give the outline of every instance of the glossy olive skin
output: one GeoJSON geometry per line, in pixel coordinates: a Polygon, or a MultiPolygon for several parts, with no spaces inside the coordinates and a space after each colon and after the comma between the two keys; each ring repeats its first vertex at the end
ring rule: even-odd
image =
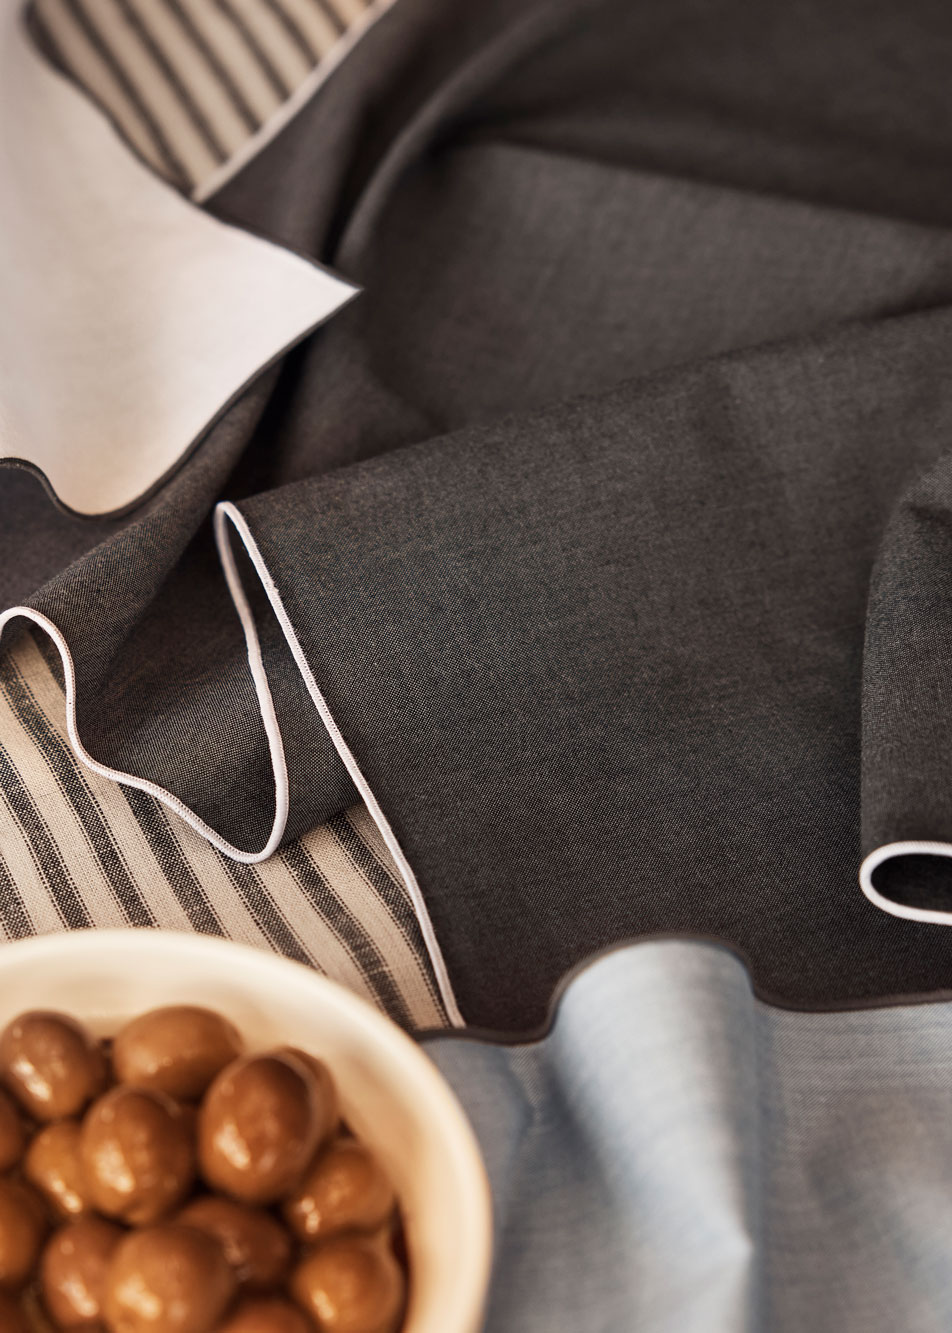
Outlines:
{"type": "Polygon", "coordinates": [[[395,1195],[388,1179],[373,1154],[355,1138],[339,1138],[327,1146],[310,1168],[300,1186],[283,1202],[282,1211],[286,1222],[296,1236],[305,1241],[316,1241],[344,1231],[372,1231],[388,1220],[395,1208],[395,1195]]]}
{"type": "Polygon", "coordinates": [[[192,1201],[178,1215],[176,1220],[200,1230],[217,1240],[240,1285],[249,1290],[268,1290],[283,1283],[290,1269],[292,1254],[292,1239],[288,1232],[268,1213],[225,1197],[208,1195],[192,1201]]]}
{"type": "Polygon", "coordinates": [[[323,1061],[291,1046],[252,1056],[240,1055],[241,1038],[227,1021],[210,1011],[174,1005],[133,1019],[113,1041],[101,1043],[67,1015],[43,1011],[22,1014],[0,1036],[0,1156],[0,1333],[135,1333],[398,1333],[406,1301],[405,1274],[389,1246],[396,1198],[376,1159],[342,1126],[334,1080],[323,1061]],[[201,1166],[198,1197],[189,1197],[201,1166]]]}
{"type": "Polygon", "coordinates": [[[328,1123],[324,1138],[328,1139],[340,1129],[340,1110],[335,1082],[327,1065],[321,1059],[298,1047],[284,1046],[276,1049],[276,1054],[289,1055],[307,1066],[317,1083],[322,1100],[327,1109],[328,1123]]]}
{"type": "Polygon", "coordinates": [[[391,1253],[377,1240],[359,1236],[345,1236],[333,1239],[317,1247],[303,1259],[292,1276],[291,1291],[298,1305],[313,1318],[322,1333],[398,1333],[405,1300],[405,1284],[402,1271],[391,1253]]]}
{"type": "Polygon", "coordinates": [[[40,1254],[47,1227],[42,1201],[30,1186],[11,1179],[0,1179],[0,1289],[11,1291],[21,1288],[29,1279],[40,1254]]]}
{"type": "Polygon", "coordinates": [[[0,1328],[5,1333],[31,1333],[30,1327],[23,1312],[18,1303],[14,1298],[0,1291],[0,1328]]]}
{"type": "Polygon", "coordinates": [[[199,1113],[199,1162],[208,1185],[241,1201],[254,1204],[271,1204],[293,1190],[332,1125],[334,1113],[309,1067],[290,1054],[272,1053],[237,1060],[220,1074],[209,1090],[199,1113]]]}
{"type": "Polygon", "coordinates": [[[187,1195],[193,1181],[195,1169],[194,1143],[187,1119],[178,1103],[158,1092],[119,1086],[99,1099],[84,1118],[80,1139],[82,1163],[90,1198],[98,1212],[136,1226],[150,1225],[173,1211],[187,1195]]]}
{"type": "Polygon", "coordinates": [[[31,1143],[24,1160],[24,1174],[44,1198],[55,1217],[66,1220],[86,1214],[93,1209],[83,1169],[80,1151],[81,1126],[77,1120],[63,1120],[47,1126],[38,1133],[31,1143]]]}
{"type": "Polygon", "coordinates": [[[313,1325],[303,1313],[287,1300],[279,1297],[258,1297],[244,1298],[219,1328],[216,1333],[313,1333],[313,1325]]]}
{"type": "Polygon", "coordinates": [[[14,1100],[0,1088],[0,1173],[4,1173],[17,1164],[23,1154],[26,1143],[26,1134],[20,1112],[14,1100]]]}
{"type": "Polygon", "coordinates": [[[15,1099],[38,1121],[47,1122],[78,1115],[103,1088],[106,1080],[106,1063],[100,1046],[82,1024],[66,1015],[48,1011],[32,1011],[16,1017],[0,1035],[0,1075],[15,1099]]]}
{"type": "Polygon", "coordinates": [[[201,1007],[180,1005],[155,1009],[132,1020],[121,1029],[114,1040],[112,1054],[114,1072],[118,1082],[158,1090],[179,1100],[190,1101],[199,1099],[220,1071],[243,1053],[243,1043],[236,1029],[219,1014],[201,1007]]]}
{"type": "Polygon", "coordinates": [[[54,1234],[46,1245],[40,1264],[40,1276],[43,1304],[59,1327],[71,1329],[97,1328],[102,1320],[107,1273],[114,1254],[125,1233],[119,1226],[96,1217],[85,1217],[69,1223],[54,1234]]]}
{"type": "Polygon", "coordinates": [[[236,1280],[216,1241],[204,1233],[180,1224],[166,1224],[131,1232],[119,1243],[108,1274],[104,1305],[107,1325],[115,1333],[210,1333],[223,1317],[235,1292],[236,1280]]]}

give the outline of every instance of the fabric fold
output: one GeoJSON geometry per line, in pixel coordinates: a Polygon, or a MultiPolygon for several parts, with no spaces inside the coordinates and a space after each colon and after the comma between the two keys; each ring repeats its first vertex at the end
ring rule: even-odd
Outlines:
{"type": "Polygon", "coordinates": [[[942,974],[944,945],[934,934],[897,924],[871,908],[858,891],[862,648],[868,577],[895,490],[939,450],[952,401],[942,389],[947,309],[839,330],[827,336],[720,358],[541,412],[466,430],[240,502],[316,679],[423,886],[465,1016],[492,1029],[541,1015],[560,976],[586,954],[623,935],[669,929],[699,930],[732,940],[750,957],[759,986],[804,1002],[887,993],[942,974]],[[862,383],[876,386],[876,413],[868,413],[862,383]]]}
{"type": "Polygon", "coordinates": [[[5,282],[0,310],[0,457],[36,468],[64,506],[85,514],[104,514],[130,507],[161,483],[248,380],[352,298],[355,288],[307,258],[226,225],[191,205],[135,158],[99,111],[47,63],[31,44],[18,5],[5,5],[0,30],[0,178],[5,198],[0,223],[5,282]]]}
{"type": "Polygon", "coordinates": [[[486,1333],[619,1333],[802,1333],[934,1333],[952,1320],[948,1277],[952,1228],[952,1142],[944,1109],[950,1077],[950,1001],[812,1014],[776,1008],[754,993],[742,962],[726,950],[699,941],[631,942],[587,963],[564,987],[550,1026],[540,1039],[502,1046],[477,1034],[429,1037],[426,1048],[457,1091],[480,1139],[494,1192],[497,1246],[486,1333]]]}
{"type": "Polygon", "coordinates": [[[915,920],[952,925],[952,810],[947,773],[952,745],[952,456],[943,450],[934,465],[922,468],[898,499],[882,541],[870,595],[864,662],[863,721],[863,887],[869,897],[886,911],[915,920]]]}
{"type": "MultiPolygon", "coordinates": [[[[29,598],[26,609],[50,621],[67,645],[75,674],[75,732],[85,752],[103,768],[147,782],[172,797],[172,808],[187,811],[233,849],[259,860],[277,823],[274,750],[263,725],[259,694],[249,668],[246,641],[222,571],[208,519],[215,496],[237,464],[267,400],[268,381],[246,394],[216,427],[190,465],[170,481],[156,499],[128,521],[115,520],[90,534],[100,541],[29,598]]],[[[253,589],[265,672],[274,702],[289,785],[277,837],[295,837],[354,804],[355,792],[303,687],[266,602],[253,589]]],[[[59,514],[53,525],[55,540],[65,542],[83,534],[82,520],[59,514]]],[[[4,621],[19,614],[14,606],[3,614],[4,621]]]]}
{"type": "MultiPolygon", "coordinates": [[[[947,64],[943,33],[889,4],[838,9],[808,0],[802,24],[780,0],[751,15],[743,0],[718,0],[702,23],[692,0],[659,11],[614,0],[462,0],[451,12],[428,0],[400,0],[291,120],[208,204],[208,212],[340,269],[363,295],[251,383],[211,424],[196,449],[135,511],[89,522],[52,507],[23,472],[0,475],[1,602],[43,614],[69,644],[76,671],[76,733],[99,764],[156,783],[231,847],[254,859],[275,835],[279,778],[241,622],[226,586],[211,530],[217,504],[235,505],[276,590],[307,670],[303,672],[265,584],[240,567],[287,767],[287,840],[351,804],[364,783],[416,886],[463,1017],[492,1029],[517,1031],[541,1017],[566,968],[628,934],[688,930],[730,939],[747,953],[758,987],[804,1004],[929,990],[948,976],[944,933],[876,911],[855,884],[861,854],[863,679],[871,575],[897,499],[944,456],[952,420],[946,349],[952,330],[952,198],[944,164],[947,64]],[[901,79],[881,59],[895,39],[908,61],[901,79]],[[908,166],[885,179],[874,143],[908,166]],[[865,112],[839,96],[845,67],[865,112]],[[316,690],[354,763],[328,732],[316,690]]],[[[905,769],[889,737],[882,781],[902,794],[905,769]]]]}

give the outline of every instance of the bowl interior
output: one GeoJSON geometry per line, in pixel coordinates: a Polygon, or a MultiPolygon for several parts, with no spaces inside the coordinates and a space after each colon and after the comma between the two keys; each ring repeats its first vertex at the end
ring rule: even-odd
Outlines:
{"type": "Polygon", "coordinates": [[[326,1060],[334,1074],[346,1119],[383,1161],[401,1200],[412,1279],[405,1333],[475,1333],[480,1327],[490,1262],[491,1227],[488,1185],[473,1133],[451,1090],[426,1056],[399,1028],[351,993],[302,966],[250,948],[213,938],[146,930],[73,932],[0,946],[0,1026],[28,1007],[62,1009],[84,1020],[101,1036],[113,1032],[124,1020],[157,1005],[188,1002],[214,1007],[234,1021],[251,1049],[283,1044],[299,1045],[326,1060]]]}

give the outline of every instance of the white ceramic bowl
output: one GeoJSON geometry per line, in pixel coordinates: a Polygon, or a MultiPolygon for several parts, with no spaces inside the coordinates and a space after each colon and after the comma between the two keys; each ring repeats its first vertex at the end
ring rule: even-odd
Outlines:
{"type": "Polygon", "coordinates": [[[412,1277],[405,1333],[476,1333],[481,1325],[491,1257],[491,1209],[487,1180],[473,1132],[452,1091],[430,1060],[395,1024],[348,991],[303,966],[252,948],[210,937],[153,930],[73,931],[0,945],[0,1027],[25,1008],[63,1009],[86,1021],[98,1034],[109,1035],[126,1019],[157,1005],[188,1002],[211,1006],[231,1018],[252,1049],[282,1044],[298,1045],[327,1060],[337,1082],[344,1114],[358,1135],[378,1153],[397,1190],[403,1212],[412,1277]]]}

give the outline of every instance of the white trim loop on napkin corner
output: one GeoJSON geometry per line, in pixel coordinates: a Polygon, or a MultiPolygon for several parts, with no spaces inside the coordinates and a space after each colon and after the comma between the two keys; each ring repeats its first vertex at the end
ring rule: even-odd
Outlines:
{"type": "Polygon", "coordinates": [[[15,618],[22,617],[34,623],[48,635],[59,652],[64,674],[67,733],[74,753],[81,763],[101,777],[142,791],[154,797],[178,815],[212,845],[232,860],[247,864],[263,861],[278,848],[286,826],[289,804],[289,785],[283,744],[257,642],[247,642],[249,664],[268,741],[275,791],[275,814],[271,832],[265,846],[258,852],[242,851],[222,837],[177,797],[151,780],[117,770],[94,759],[85,748],[78,734],[76,702],[76,674],[72,655],[64,635],[48,617],[30,607],[15,606],[0,614],[0,638],[7,624],[15,618]]]}
{"type": "Polygon", "coordinates": [[[69,646],[60,629],[45,615],[27,606],[14,606],[0,614],[0,638],[6,625],[19,616],[31,621],[46,633],[59,651],[64,674],[66,723],[70,744],[79,762],[103,778],[148,793],[174,812],[212,845],[235,862],[254,864],[266,860],[279,846],[286,828],[289,810],[289,784],[284,747],[265,670],[253,614],[240,578],[228,532],[229,523],[237,532],[267,596],[309,694],[344,765],[392,857],[415,912],[434,978],[450,1024],[458,1029],[466,1026],[454,994],[446,964],[420,886],[391,826],[332,715],[305,656],[277,588],[244,517],[230,501],[217,504],[214,515],[215,539],[225,579],[242,627],[250,670],[269,749],[274,784],[275,814],[268,840],[260,851],[248,852],[233,846],[172,793],[151,781],[113,768],[94,759],[85,748],[78,734],[75,666],[69,646]]]}
{"type": "Polygon", "coordinates": [[[952,910],[923,908],[897,902],[886,897],[873,886],[872,877],[877,868],[885,862],[898,857],[916,855],[941,857],[952,860],[952,844],[939,841],[917,840],[905,840],[882,845],[867,855],[860,866],[859,881],[863,893],[874,906],[895,917],[925,924],[952,925],[952,910]]]}

